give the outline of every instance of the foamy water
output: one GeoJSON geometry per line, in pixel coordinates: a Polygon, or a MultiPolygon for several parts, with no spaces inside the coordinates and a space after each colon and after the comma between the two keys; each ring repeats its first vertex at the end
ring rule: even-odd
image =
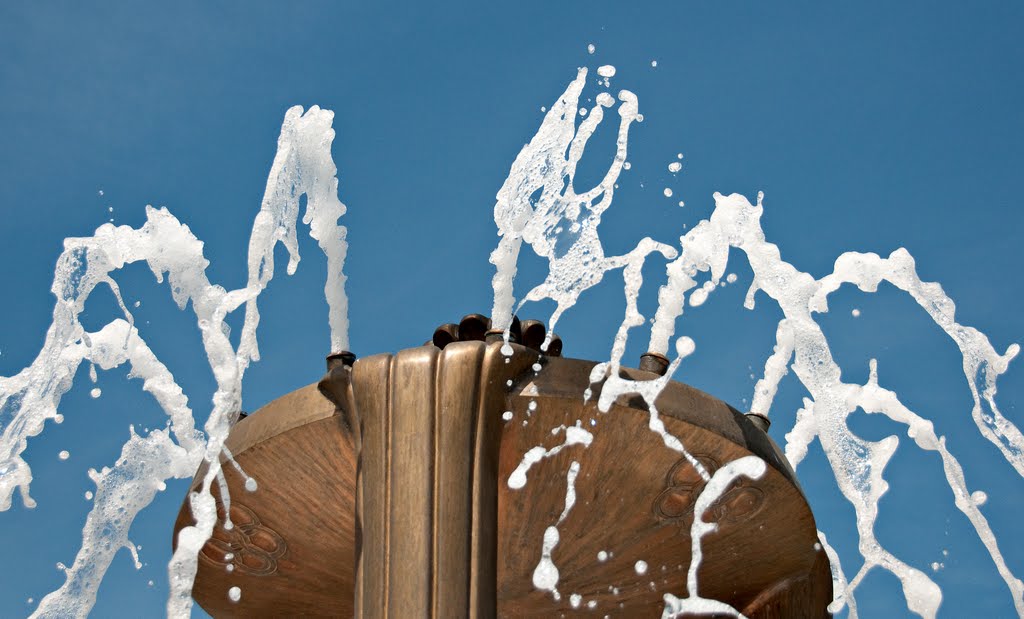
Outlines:
{"type": "Polygon", "coordinates": [[[191,589],[197,565],[197,554],[216,524],[216,506],[210,490],[216,480],[225,488],[220,467],[224,441],[241,408],[241,383],[248,363],[259,358],[256,336],[259,319],[257,300],[274,275],[274,247],[281,242],[289,253],[288,273],[294,272],[299,262],[297,235],[300,196],[307,195],[307,206],[302,220],[327,256],[329,278],[324,291],[329,304],[332,347],[339,351],[347,346],[347,308],[342,271],[346,250],[345,229],[335,222],[346,210],[337,195],[336,169],[330,154],[333,112],[314,107],[305,113],[297,106],[286,114],[264,198],[253,225],[248,254],[248,282],[244,288],[229,290],[208,280],[202,242],[166,209],[147,208],[145,224],[138,228],[105,224],[91,237],[66,239],[51,288],[57,300],[43,347],[34,362],[15,376],[0,378],[0,509],[9,509],[16,489],[27,507],[35,505],[30,493],[31,469],[21,456],[30,438],[42,432],[47,421],[61,422],[57,409],[80,364],[87,361],[106,370],[125,364],[167,415],[170,426],[139,435],[133,427],[115,465],[88,473],[97,486],[75,562],[65,570],[65,584],[42,599],[33,617],[84,617],[90,612],[100,583],[115,553],[122,548],[137,552],[127,534],[136,515],[149,504],[170,478],[190,478],[204,459],[210,464],[199,491],[188,498],[197,524],[183,529],[168,569],[171,591],[167,606],[168,617],[187,617],[192,606],[191,589]],[[134,262],[146,262],[159,283],[165,281],[178,308],[191,307],[217,387],[203,432],[197,431],[192,409],[174,378],[146,344],[112,274],[134,262]],[[101,284],[113,292],[122,313],[97,332],[87,332],[79,321],[87,298],[101,284]],[[225,317],[244,306],[245,321],[237,349],[231,343],[225,317]]]}
{"type": "MultiPolygon", "coordinates": [[[[606,256],[598,231],[602,214],[612,206],[621,170],[626,169],[630,127],[642,120],[637,95],[627,90],[608,92],[611,77],[622,78],[613,65],[602,65],[595,104],[585,110],[579,104],[588,73],[584,68],[547,110],[539,130],[516,158],[493,207],[500,240],[490,258],[495,267],[493,325],[507,329],[516,310],[526,302],[550,299],[557,305],[548,322],[549,335],[562,315],[611,271],[622,269],[626,310],[606,362],[596,365],[590,382],[603,383],[597,408],[606,413],[618,397],[636,393],[648,404],[650,430],[666,448],[685,456],[707,483],[696,504],[686,596],[664,591],[666,618],[687,612],[738,614],[732,607],[698,596],[702,540],[716,525],[703,519],[709,507],[737,478],[760,478],[766,465],[754,456],[727,463],[712,476],[661,421],[655,403],[663,388],[698,345],[691,335],[677,334],[685,308],[714,303],[714,291],[737,278],[727,272],[731,248],[743,255],[755,274],[744,305],[752,309],[758,291],[781,308],[774,351],[765,351],[764,369],[754,388],[751,411],[769,415],[781,381],[792,371],[809,394],[786,437],[786,457],[797,468],[813,440],[818,439],[842,493],[855,509],[862,567],[849,579],[824,530],[818,537],[832,564],[836,596],[830,609],[857,615],[855,591],[867,573],[878,566],[899,578],[909,610],[926,618],[936,615],[943,593],[925,570],[940,568],[911,565],[884,547],[874,535],[880,497],[889,489],[883,473],[900,441],[898,435],[871,442],[852,433],[847,420],[856,409],[883,416],[904,426],[913,446],[939,454],[944,475],[954,503],[971,525],[1007,587],[1019,613],[1024,617],[1024,585],[1010,570],[981,508],[988,496],[968,485],[962,467],[931,420],[903,404],[873,360],[866,385],[845,383],[816,317],[828,311],[828,296],[847,283],[871,293],[884,281],[907,293],[959,348],[973,405],[970,414],[980,434],[998,448],[1012,468],[1024,476],[1024,434],[998,410],[997,381],[1020,350],[1015,343],[999,354],[983,333],[955,321],[955,305],[938,284],[920,280],[912,256],[902,248],[885,257],[854,252],[840,253],[832,273],[818,279],[783,260],[779,248],[767,241],[760,221],[766,210],[761,196],[753,203],[741,195],[714,195],[715,212],[674,241],[643,238],[624,256],[606,256]],[[663,354],[675,349],[667,374],[655,380],[639,381],[621,378],[619,371],[630,333],[646,323],[638,305],[647,260],[666,261],[648,348],[663,354]],[[592,188],[574,186],[575,171],[592,135],[617,106],[616,144],[602,179],[592,188]],[[514,283],[523,243],[548,264],[546,277],[517,299],[514,283]]],[[[93,503],[74,562],[64,567],[65,583],[42,599],[34,616],[87,616],[112,557],[124,547],[139,561],[128,533],[133,521],[170,479],[191,477],[204,459],[210,465],[198,492],[188,497],[197,525],[183,529],[167,572],[171,586],[167,616],[188,617],[198,553],[217,523],[211,484],[223,485],[222,459],[237,467],[222,444],[242,405],[242,379],[250,363],[259,359],[257,302],[275,274],[274,249],[281,242],[289,253],[288,274],[298,267],[299,197],[308,197],[302,221],[325,255],[332,351],[349,347],[343,268],[347,247],[335,166],[330,154],[333,113],[314,107],[287,111],[262,203],[249,238],[247,285],[231,290],[208,280],[202,242],[167,209],[147,208],[145,224],[137,228],[104,224],[91,237],[66,239],[51,288],[57,300],[43,346],[31,365],[12,377],[0,377],[0,510],[10,509],[15,492],[31,508],[32,469],[22,456],[31,439],[62,417],[56,411],[82,363],[107,370],[124,365],[167,414],[168,428],[139,433],[133,427],[116,463],[89,473],[96,489],[85,494],[93,503]],[[145,262],[181,309],[191,307],[217,388],[201,431],[192,406],[170,372],[148,346],[113,277],[118,270],[134,262],[145,262]],[[87,298],[100,285],[112,290],[121,313],[95,332],[86,331],[80,320],[87,298]],[[231,344],[225,316],[244,307],[246,316],[237,348],[231,344]]],[[[559,598],[557,566],[552,558],[562,522],[577,515],[574,484],[582,466],[575,459],[566,471],[565,508],[537,542],[533,585],[559,598]]],[[[506,483],[514,490],[525,487],[533,469],[563,450],[586,450],[598,429],[560,426],[550,430],[562,443],[530,448],[506,483]]],[[[526,414],[537,424],[545,414],[535,401],[526,414]]],[[[578,593],[569,593],[573,607],[594,607],[578,593]]],[[[223,593],[232,601],[244,601],[246,593],[236,587],[223,593]]],[[[682,153],[667,168],[673,176],[682,170],[682,153]]],[[[245,476],[247,491],[260,491],[258,481],[245,476]]],[[[73,454],[58,456],[72,466],[73,454]]]]}
{"type": "MultiPolygon", "coordinates": [[[[910,565],[885,548],[874,535],[879,500],[889,487],[882,475],[900,441],[896,435],[874,442],[858,437],[848,426],[848,417],[857,410],[883,415],[902,425],[918,449],[938,452],[954,503],[970,522],[1010,592],[1018,613],[1024,617],[1024,584],[1009,570],[994,534],[979,507],[985,500],[970,491],[960,464],[927,418],[903,405],[896,392],[880,386],[877,364],[871,361],[871,377],[866,385],[845,384],[815,315],[828,312],[827,297],[845,283],[873,293],[884,280],[910,295],[960,348],[965,378],[975,404],[970,413],[980,433],[997,447],[1018,474],[1024,475],[1024,434],[1000,413],[996,400],[997,381],[1020,350],[1015,343],[1000,355],[983,333],[955,321],[955,305],[938,284],[920,280],[911,254],[901,247],[886,257],[854,252],[839,254],[832,273],[818,279],[783,260],[779,248],[767,241],[760,222],[764,209],[761,194],[753,204],[741,195],[714,195],[715,211],[679,238],[678,248],[644,238],[628,256],[605,259],[594,221],[587,236],[565,238],[565,224],[587,216],[571,207],[579,202],[572,192],[572,172],[594,127],[581,122],[574,136],[572,123],[583,82],[578,76],[548,115],[532,142],[520,152],[499,195],[494,217],[503,239],[493,254],[496,315],[511,315],[515,261],[523,240],[550,263],[546,281],[526,295],[524,301],[551,298],[557,302],[551,325],[610,270],[623,267],[626,312],[606,362],[595,366],[590,382],[604,382],[598,407],[605,412],[620,395],[639,394],[649,407],[651,428],[667,447],[684,455],[706,481],[708,474],[680,440],[667,432],[653,403],[695,343],[688,335],[676,337],[676,356],[664,377],[642,382],[622,378],[618,372],[630,330],[645,324],[637,307],[643,261],[656,253],[667,259],[665,283],[660,286],[648,351],[667,354],[686,304],[696,308],[710,301],[716,289],[737,279],[726,273],[731,249],[739,249],[755,274],[743,305],[752,310],[757,291],[779,305],[784,317],[776,327],[776,345],[765,361],[763,374],[754,387],[751,411],[768,416],[780,383],[791,370],[810,394],[786,438],[785,454],[796,469],[814,438],[819,441],[842,493],[855,509],[862,567],[847,581],[840,558],[819,534],[833,565],[835,598],[830,608],[834,613],[846,606],[856,618],[855,590],[868,572],[877,567],[891,572],[901,582],[908,609],[923,617],[934,617],[942,601],[941,588],[920,568],[910,565]],[[567,186],[565,202],[555,188],[567,186]]],[[[616,179],[628,148],[628,122],[619,131],[614,161],[606,178],[616,179]]],[[[666,617],[706,606],[697,606],[666,593],[666,617]]],[[[630,92],[628,117],[639,118],[637,97],[630,92]]],[[[610,206],[613,192],[602,193],[598,215],[610,206]]],[[[683,169],[679,161],[668,164],[673,175],[683,169]]],[[[713,611],[735,614],[733,608],[713,611]]]]}

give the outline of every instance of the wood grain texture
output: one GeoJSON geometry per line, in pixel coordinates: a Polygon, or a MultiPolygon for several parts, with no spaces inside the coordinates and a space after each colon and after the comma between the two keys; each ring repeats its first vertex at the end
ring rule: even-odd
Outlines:
{"type": "MultiPolygon", "coordinates": [[[[517,346],[508,363],[495,344],[456,341],[442,350],[429,346],[360,359],[353,368],[335,367],[319,384],[323,397],[311,386],[277,400],[236,425],[227,443],[241,465],[260,482],[258,492],[246,493],[240,476],[226,468],[236,529],[228,532],[219,524],[202,555],[193,596],[214,617],[328,616],[381,619],[393,617],[458,618],[587,616],[658,617],[664,592],[685,597],[694,501],[705,483],[688,462],[648,428],[649,414],[639,397],[623,397],[605,415],[583,397],[593,362],[542,356],[542,371],[534,373],[537,352],[517,346]],[[540,557],[544,529],[556,523],[565,506],[566,472],[572,462],[579,462],[575,505],[559,525],[560,539],[551,556],[559,571],[559,598],[533,588],[532,573],[540,557]],[[595,435],[590,447],[571,446],[531,467],[525,488],[511,489],[506,480],[531,447],[555,447],[565,436],[551,430],[578,424],[595,435]],[[236,585],[243,589],[241,602],[230,603],[226,589],[236,585]],[[647,573],[639,576],[633,566],[641,559],[649,565],[647,573]],[[223,559],[228,548],[238,549],[231,561],[223,559]],[[577,609],[570,600],[573,593],[582,596],[577,609]]],[[[704,560],[699,572],[700,595],[726,601],[752,618],[824,617],[832,594],[828,560],[816,545],[816,525],[793,473],[776,445],[734,409],[700,391],[672,381],[657,402],[665,426],[711,469],[753,453],[769,464],[761,480],[736,482],[704,516],[719,528],[704,538],[704,560]]],[[[175,531],[192,520],[184,504],[175,531]]],[[[654,378],[638,370],[625,370],[632,378],[654,378]]]]}

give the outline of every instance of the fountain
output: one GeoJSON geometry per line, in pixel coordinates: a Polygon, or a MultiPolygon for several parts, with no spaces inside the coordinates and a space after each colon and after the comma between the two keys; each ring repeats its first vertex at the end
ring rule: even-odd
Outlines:
{"type": "MultiPolygon", "coordinates": [[[[615,616],[654,616],[664,608],[663,591],[690,591],[688,601],[739,609],[748,617],[821,617],[832,598],[831,574],[810,510],[784,457],[759,424],[713,398],[679,383],[665,382],[658,404],[665,430],[693,450],[698,469],[649,430],[650,412],[641,400],[623,398],[604,411],[579,396],[589,385],[595,363],[562,358],[539,322],[529,321],[523,334],[515,322],[509,356],[499,329],[485,342],[487,319],[470,314],[457,325],[443,325],[425,346],[359,359],[333,358],[319,388],[330,404],[310,386],[287,395],[236,424],[225,443],[239,467],[261,481],[259,493],[245,493],[246,476],[226,472],[226,490],[217,491],[220,522],[202,551],[193,595],[216,617],[288,616],[431,617],[544,617],[582,607],[615,616]],[[235,602],[223,594],[233,585],[247,593],[235,602]],[[630,462],[603,465],[627,453],[630,462]],[[748,459],[748,468],[729,470],[748,459]],[[614,529],[611,538],[594,533],[614,529]],[[700,596],[695,581],[700,566],[700,596]]],[[[655,372],[623,370],[624,379],[658,382],[655,372]]],[[[187,501],[177,519],[176,532],[193,521],[187,501]]]]}
{"type": "MultiPolygon", "coordinates": [[[[953,303],[938,284],[921,281],[909,252],[841,254],[832,273],[818,279],[786,262],[761,229],[764,200],[715,194],[715,212],[672,244],[643,239],[622,256],[607,256],[597,231],[626,163],[630,126],[643,120],[635,94],[601,92],[586,116],[578,104],[588,73],[582,68],[516,159],[497,197],[493,324],[479,315],[440,328],[425,346],[354,360],[348,349],[343,268],[346,236],[330,147],[332,113],[318,108],[289,110],[250,242],[247,286],[231,291],[208,280],[202,242],[166,209],[149,209],[142,227],[103,225],[92,238],[67,239],[52,288],[59,302],[37,361],[15,376],[0,378],[0,509],[10,508],[15,491],[29,507],[32,472],[21,453],[48,421],[60,423],[57,406],[83,362],[107,369],[127,364],[168,415],[168,427],[130,436],[116,465],[91,473],[97,489],[79,552],[62,586],[42,599],[35,616],[85,616],[114,553],[129,547],[129,525],[169,479],[195,477],[175,527],[168,616],[188,616],[194,597],[218,616],[319,612],[374,617],[432,612],[434,616],[548,615],[585,609],[610,614],[817,616],[847,608],[856,617],[856,587],[877,566],[898,577],[911,612],[934,617],[943,597],[933,579],[886,548],[873,534],[879,499],[888,487],[882,475],[898,439],[864,440],[850,429],[847,418],[858,408],[904,425],[917,447],[938,453],[950,489],[1024,616],[1024,586],[1010,570],[957,460],[929,420],[911,410],[881,382],[875,363],[866,385],[844,383],[815,315],[827,312],[829,295],[848,282],[869,293],[885,281],[908,293],[955,343],[962,355],[977,429],[1024,475],[1024,437],[995,404],[996,382],[1020,349],[1015,343],[1000,355],[983,333],[957,322],[953,303]],[[303,220],[327,257],[332,354],[327,377],[240,420],[242,377],[257,352],[258,299],[274,275],[274,249],[279,241],[289,251],[289,273],[298,265],[297,228],[301,195],[307,199],[303,220]],[[726,280],[730,249],[743,253],[755,274],[745,304],[752,307],[758,291],[778,304],[784,316],[747,415],[670,378],[696,344],[674,330],[685,306],[701,306],[726,280]],[[183,310],[190,303],[217,386],[212,413],[200,432],[181,388],[143,339],[111,273],[133,262],[145,262],[183,310]],[[863,565],[851,579],[815,522],[793,473],[817,437],[842,492],[855,509],[863,565]],[[606,363],[562,358],[554,327],[583,294],[618,268],[623,272],[626,311],[606,363]],[[637,370],[623,363],[629,332],[645,323],[637,302],[648,257],[668,260],[649,344],[637,370]],[[616,104],[619,120],[615,153],[601,181],[587,190],[574,186],[576,168],[591,137],[616,104]],[[780,450],[765,433],[778,384],[791,368],[810,395],[780,450]],[[87,297],[100,284],[113,291],[123,316],[88,332],[79,319],[87,297]],[[549,264],[547,278],[516,301],[513,285],[523,243],[549,264]],[[548,299],[557,305],[546,325],[515,320],[525,303],[548,299]],[[224,318],[244,306],[246,319],[237,346],[224,318]]],[[[616,70],[606,65],[600,72],[605,88],[616,70]]]]}

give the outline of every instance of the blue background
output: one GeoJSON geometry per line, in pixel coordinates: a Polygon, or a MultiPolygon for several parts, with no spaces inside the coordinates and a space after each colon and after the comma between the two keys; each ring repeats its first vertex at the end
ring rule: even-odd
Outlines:
{"type": "MultiPolygon", "coordinates": [[[[977,3],[525,2],[498,8],[472,2],[425,7],[417,3],[175,3],[4,3],[0,8],[0,265],[0,375],[12,375],[33,361],[50,320],[52,271],[64,237],[88,235],[104,221],[140,226],[146,204],[165,205],[206,243],[210,279],[229,288],[244,286],[246,246],[287,107],[317,104],[336,111],[334,146],[351,245],[347,266],[353,350],[363,355],[420,344],[441,323],[489,308],[494,197],[517,153],[580,66],[616,65],[613,87],[635,91],[646,120],[631,132],[631,164],[600,229],[608,255],[623,253],[645,234],[676,245],[685,226],[710,215],[713,192],[766,193],[763,228],[794,266],[821,277],[841,251],[910,249],[925,280],[939,281],[959,305],[958,320],[988,333],[998,351],[1022,339],[1019,183],[1024,154],[1020,36],[1024,6],[1010,1],[977,3]],[[684,152],[684,171],[674,178],[665,168],[684,152]]],[[[865,382],[870,358],[878,358],[881,384],[897,390],[911,408],[931,418],[965,467],[970,488],[988,491],[987,514],[1014,574],[1024,575],[1024,538],[1017,530],[1024,483],[970,421],[970,397],[956,347],[911,299],[886,286],[877,296],[841,289],[822,321],[848,382],[865,382]]],[[[28,443],[38,508],[0,512],[0,617],[24,616],[64,578],[53,566],[74,559],[87,510],[88,469],[114,463],[129,427],[163,427],[159,410],[122,369],[99,374],[103,396],[93,401],[84,369],[60,406],[67,420],[28,443]]],[[[852,425],[867,438],[900,435],[877,531],[882,544],[920,569],[944,561],[934,577],[946,593],[940,616],[1013,616],[1010,595],[945,485],[938,455],[918,452],[897,425],[859,416],[852,425]]],[[[261,361],[245,377],[247,410],[319,378],[328,345],[323,258],[307,236],[297,275],[279,273],[262,299],[261,361]]],[[[740,307],[751,273],[739,254],[729,267],[740,279],[685,316],[678,329],[697,340],[697,351],[677,377],[743,408],[772,345],[780,311],[762,295],[753,313],[740,307]]],[[[186,489],[184,480],[169,485],[131,530],[146,566],[136,572],[126,554],[118,555],[100,591],[96,617],[160,616],[166,599],[171,523],[186,489]]],[[[214,386],[191,311],[180,312],[144,266],[134,265],[117,276],[128,302],[142,301],[136,314],[143,336],[184,386],[202,424],[214,386]]],[[[622,312],[621,277],[612,275],[559,324],[570,357],[605,359],[622,312]]],[[[817,517],[853,577],[859,566],[851,507],[841,498],[817,444],[798,471],[817,517]]],[[[876,569],[856,593],[864,618],[907,614],[896,578],[876,569]]],[[[595,183],[612,157],[613,123],[606,123],[586,153],[577,186],[595,183]]],[[[790,375],[775,402],[772,432],[780,444],[805,393],[790,375]]],[[[1024,375],[1017,361],[999,385],[1003,412],[1019,425],[1024,375]]],[[[86,328],[97,328],[118,314],[108,292],[99,290],[87,306],[86,328]]],[[[640,310],[651,317],[664,267],[652,259],[640,310]]],[[[542,264],[523,257],[518,292],[540,281],[542,264]]],[[[648,334],[637,331],[627,359],[642,353],[648,334]]],[[[547,317],[552,306],[526,307],[523,315],[547,317]]]]}

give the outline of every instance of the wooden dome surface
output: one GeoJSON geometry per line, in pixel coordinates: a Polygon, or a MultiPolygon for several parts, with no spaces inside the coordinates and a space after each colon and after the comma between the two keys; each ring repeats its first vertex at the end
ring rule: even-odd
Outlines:
{"type": "MultiPolygon", "coordinates": [[[[496,371],[474,380],[502,385],[502,401],[481,412],[501,421],[504,411],[512,411],[512,419],[501,423],[497,468],[496,616],[504,617],[552,617],[580,613],[616,617],[660,617],[666,592],[685,598],[694,502],[705,484],[691,465],[648,427],[650,416],[640,398],[621,398],[607,414],[596,410],[598,387],[589,403],[582,402],[593,362],[544,357],[540,372],[514,370],[510,388],[496,371]],[[559,572],[558,596],[535,588],[531,577],[540,559],[545,529],[557,523],[565,505],[568,470],[574,461],[580,466],[575,482],[576,503],[558,526],[560,540],[550,555],[559,572]],[[590,446],[570,445],[530,467],[524,488],[512,489],[506,481],[531,448],[554,448],[566,438],[557,428],[578,425],[594,434],[590,446]],[[648,564],[645,574],[636,571],[638,560],[648,564]]],[[[279,399],[237,423],[226,442],[240,467],[259,482],[255,493],[244,490],[244,479],[229,463],[223,467],[231,498],[231,531],[220,522],[201,553],[193,597],[214,617],[353,616],[358,540],[355,512],[360,411],[340,411],[311,384],[279,399]],[[239,602],[229,601],[228,589],[236,585],[242,592],[239,602]]],[[[790,468],[770,438],[741,414],[715,398],[680,383],[670,381],[656,404],[666,428],[711,470],[749,454],[759,455],[769,465],[760,480],[739,480],[711,507],[704,520],[717,522],[718,529],[704,537],[699,595],[727,602],[748,617],[824,617],[833,591],[827,558],[817,545],[816,524],[790,468]]],[[[444,348],[372,357],[355,363],[394,364],[401,355],[440,364],[447,355],[490,355],[493,344],[462,342],[444,348]]],[[[530,367],[538,354],[516,346],[517,368],[530,367]]],[[[354,373],[344,388],[354,391],[377,388],[354,373]]],[[[177,519],[174,533],[192,522],[186,501],[177,519]]],[[[640,370],[623,370],[634,379],[656,377],[640,370]]],[[[398,501],[389,508],[399,514],[404,507],[398,501]]]]}

